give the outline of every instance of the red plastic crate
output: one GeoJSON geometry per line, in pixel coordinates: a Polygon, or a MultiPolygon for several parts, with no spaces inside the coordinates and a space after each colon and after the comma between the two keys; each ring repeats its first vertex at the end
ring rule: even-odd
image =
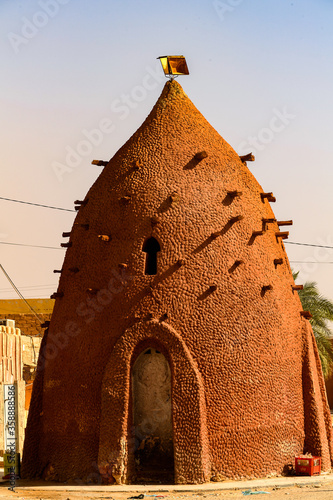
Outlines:
{"type": "Polygon", "coordinates": [[[295,466],[296,474],[303,475],[319,475],[321,471],[321,457],[312,456],[298,456],[300,457],[295,457],[295,466]]]}

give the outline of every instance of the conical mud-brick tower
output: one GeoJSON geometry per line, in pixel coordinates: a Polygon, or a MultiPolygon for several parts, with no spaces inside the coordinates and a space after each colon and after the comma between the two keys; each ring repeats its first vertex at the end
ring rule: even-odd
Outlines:
{"type": "Polygon", "coordinates": [[[297,454],[306,452],[321,456],[324,471],[330,469],[332,452],[331,422],[317,349],[307,314],[302,310],[283,243],[284,231],[271,209],[272,193],[265,193],[239,156],[210,125],[191,102],[177,82],[169,81],[146,121],[108,163],[82,202],[70,234],[51,323],[44,337],[29,417],[23,461],[23,475],[61,481],[73,479],[123,483],[146,481],[173,481],[177,483],[200,483],[221,477],[238,478],[282,474],[297,454]]]}

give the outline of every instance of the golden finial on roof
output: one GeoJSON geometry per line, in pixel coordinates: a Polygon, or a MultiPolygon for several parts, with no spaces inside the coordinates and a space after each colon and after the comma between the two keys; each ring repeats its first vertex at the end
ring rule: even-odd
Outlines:
{"type": "Polygon", "coordinates": [[[163,70],[166,76],[173,79],[180,75],[188,75],[189,73],[185,57],[181,55],[182,56],[161,56],[157,58],[161,61],[163,70]]]}

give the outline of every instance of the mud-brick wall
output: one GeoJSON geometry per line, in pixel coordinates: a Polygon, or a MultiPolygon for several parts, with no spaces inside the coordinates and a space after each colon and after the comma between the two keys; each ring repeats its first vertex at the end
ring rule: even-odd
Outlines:
{"type": "MultiPolygon", "coordinates": [[[[43,336],[44,330],[41,326],[40,321],[32,314],[28,314],[21,313],[23,314],[9,314],[11,315],[0,314],[0,319],[7,319],[15,320],[15,326],[21,330],[22,334],[26,335],[37,336],[43,336]]],[[[43,322],[51,320],[51,314],[45,314],[38,313],[39,316],[43,322]]]]}
{"type": "Polygon", "coordinates": [[[22,335],[22,355],[23,365],[26,366],[26,365],[33,368],[36,368],[37,364],[40,346],[42,338],[37,337],[22,335]]]}
{"type": "Polygon", "coordinates": [[[41,337],[28,336],[22,335],[22,349],[23,371],[23,378],[26,384],[25,389],[25,400],[26,420],[27,418],[31,399],[33,384],[36,374],[36,370],[40,347],[42,339],[41,337]]]}

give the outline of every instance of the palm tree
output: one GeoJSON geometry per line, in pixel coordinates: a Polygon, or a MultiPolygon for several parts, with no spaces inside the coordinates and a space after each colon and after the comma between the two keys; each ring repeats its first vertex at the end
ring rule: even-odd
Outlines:
{"type": "MultiPolygon", "coordinates": [[[[322,366],[324,377],[327,378],[333,370],[333,347],[332,340],[333,334],[329,327],[329,322],[333,320],[333,302],[321,295],[318,290],[316,282],[305,282],[303,289],[298,292],[304,310],[308,311],[312,314],[312,318],[310,320],[316,341],[322,366]]],[[[300,272],[293,272],[294,281],[300,272]]]]}

